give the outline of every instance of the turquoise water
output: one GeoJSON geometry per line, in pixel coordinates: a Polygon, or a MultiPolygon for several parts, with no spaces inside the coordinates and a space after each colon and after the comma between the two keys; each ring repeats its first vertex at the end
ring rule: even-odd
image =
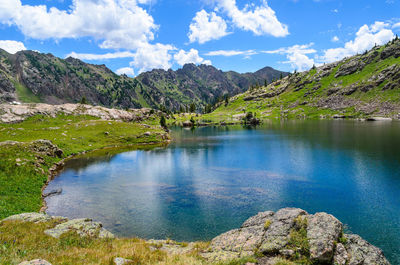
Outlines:
{"type": "Polygon", "coordinates": [[[256,129],[238,127],[213,127],[199,128],[193,131],[177,128],[172,131],[175,141],[165,148],[159,148],[148,151],[134,151],[98,157],[86,157],[69,161],[65,169],[49,186],[47,190],[62,188],[63,194],[47,198],[48,214],[72,217],[89,217],[102,222],[106,228],[121,236],[137,236],[147,238],[169,238],[182,241],[208,240],[221,233],[240,226],[244,220],[260,211],[275,210],[284,207],[300,207],[311,213],[323,210],[334,215],[347,225],[348,230],[361,236],[382,249],[393,264],[400,264],[400,123],[391,122],[317,121],[293,121],[267,124],[256,129]]]}

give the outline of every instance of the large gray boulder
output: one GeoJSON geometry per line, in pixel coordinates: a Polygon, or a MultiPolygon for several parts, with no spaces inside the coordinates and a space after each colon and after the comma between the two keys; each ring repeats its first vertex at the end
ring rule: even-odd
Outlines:
{"type": "Polygon", "coordinates": [[[356,235],[349,235],[343,234],[343,225],[340,221],[330,214],[324,213],[308,214],[305,210],[294,208],[284,208],[275,213],[270,211],[266,212],[261,212],[245,221],[240,228],[232,230],[218,236],[212,240],[209,248],[205,253],[201,253],[202,256],[211,262],[230,260],[253,255],[259,254],[263,255],[258,264],[272,264],[279,263],[282,258],[286,259],[295,260],[301,255],[310,262],[314,264],[361,265],[373,264],[376,265],[385,265],[389,264],[380,249],[371,245],[360,237],[356,235]],[[296,245],[300,240],[302,245],[296,245]]]}
{"type": "Polygon", "coordinates": [[[274,216],[272,220],[271,224],[266,231],[263,237],[262,243],[259,248],[260,252],[271,253],[277,253],[287,245],[289,241],[289,235],[291,230],[295,224],[295,220],[298,216],[308,214],[304,210],[295,208],[285,208],[278,211],[274,216]]]}
{"type": "Polygon", "coordinates": [[[342,223],[332,215],[325,213],[317,213],[317,214],[309,216],[308,220],[307,235],[310,246],[310,253],[311,259],[316,260],[322,262],[328,262],[332,260],[334,253],[335,248],[335,244],[338,240],[342,232],[343,228],[342,223]]]}

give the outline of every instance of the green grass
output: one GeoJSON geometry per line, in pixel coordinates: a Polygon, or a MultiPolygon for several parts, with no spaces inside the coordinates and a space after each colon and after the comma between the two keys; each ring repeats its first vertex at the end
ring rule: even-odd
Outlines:
{"type": "MultiPolygon", "coordinates": [[[[165,141],[162,138],[165,133],[160,127],[156,126],[149,128],[139,124],[114,121],[106,121],[87,116],[72,116],[60,115],[54,118],[40,115],[32,117],[21,123],[15,124],[0,124],[0,142],[7,141],[17,141],[23,143],[16,145],[2,145],[0,149],[0,219],[17,213],[38,211],[42,205],[41,190],[48,177],[48,170],[53,164],[70,155],[106,147],[118,146],[122,148],[133,148],[146,144],[159,144],[165,141]],[[49,140],[63,150],[64,154],[62,158],[54,157],[36,153],[29,142],[39,139],[49,140]],[[152,132],[150,136],[143,136],[146,131],[152,132]]],[[[95,153],[100,154],[104,152],[110,153],[110,150],[100,150],[95,153]]]]}
{"type": "Polygon", "coordinates": [[[15,81],[13,83],[16,89],[17,95],[20,102],[27,103],[40,103],[41,101],[39,97],[37,95],[33,94],[33,92],[19,82],[15,81]]]}

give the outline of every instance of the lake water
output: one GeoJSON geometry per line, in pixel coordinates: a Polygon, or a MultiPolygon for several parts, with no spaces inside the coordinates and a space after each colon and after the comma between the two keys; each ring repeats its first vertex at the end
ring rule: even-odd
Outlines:
{"type": "Polygon", "coordinates": [[[75,159],[68,162],[64,171],[48,186],[47,191],[62,188],[62,195],[47,198],[48,213],[72,218],[89,217],[102,222],[107,229],[120,236],[136,236],[146,238],[169,238],[180,241],[209,240],[219,234],[240,226],[244,220],[260,211],[275,210],[285,207],[300,207],[311,213],[325,211],[334,215],[347,225],[348,230],[361,236],[382,249],[393,264],[400,264],[400,122],[312,121],[270,122],[256,129],[239,127],[208,127],[191,130],[175,128],[173,134],[175,141],[165,148],[124,152],[117,154],[106,154],[75,159]]]}

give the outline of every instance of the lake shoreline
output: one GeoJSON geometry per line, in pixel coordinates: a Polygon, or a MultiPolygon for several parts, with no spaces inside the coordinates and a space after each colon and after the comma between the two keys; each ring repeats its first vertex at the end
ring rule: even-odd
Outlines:
{"type": "Polygon", "coordinates": [[[44,191],[48,186],[50,182],[56,178],[58,174],[59,174],[64,170],[65,162],[80,156],[86,155],[100,151],[111,150],[131,149],[132,151],[136,150],[140,150],[140,148],[144,147],[155,148],[163,146],[166,147],[171,141],[170,139],[163,142],[153,142],[138,144],[121,145],[107,146],[95,149],[83,151],[79,153],[73,154],[66,157],[55,163],[50,167],[47,180],[45,184],[42,188],[42,198],[43,204],[39,211],[40,212],[45,213],[47,209],[47,205],[45,199],[47,197],[44,191]]]}

